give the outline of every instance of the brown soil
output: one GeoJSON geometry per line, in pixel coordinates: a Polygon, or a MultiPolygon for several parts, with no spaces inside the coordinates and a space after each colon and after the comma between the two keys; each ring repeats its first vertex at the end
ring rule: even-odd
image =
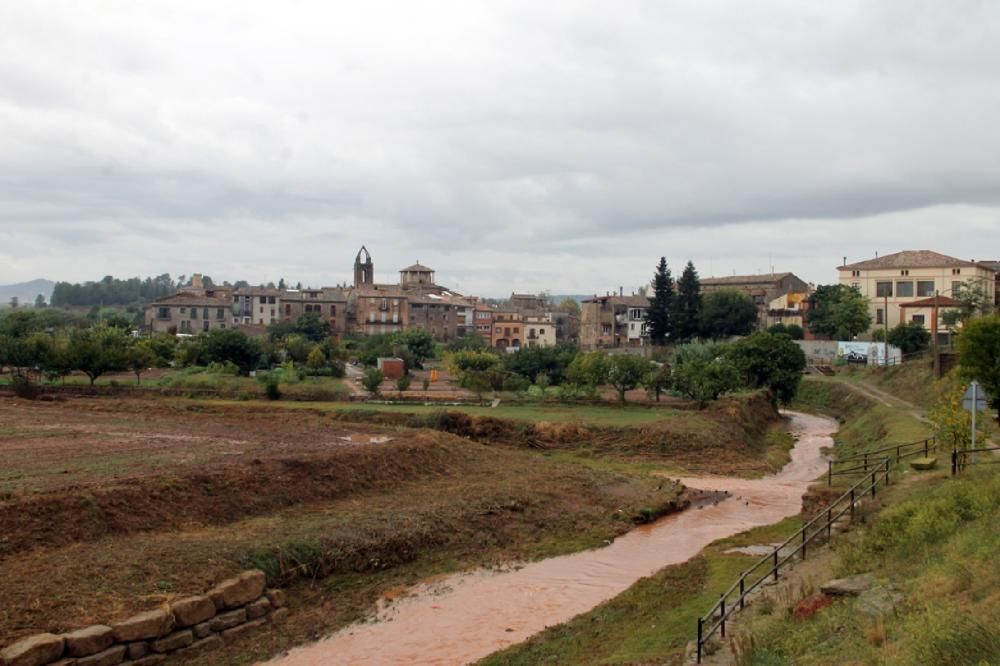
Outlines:
{"type": "Polygon", "coordinates": [[[529,559],[596,546],[630,529],[637,522],[683,506],[678,487],[640,472],[597,469],[548,457],[542,449],[563,449],[585,455],[649,461],[685,456],[695,465],[729,459],[732,466],[749,465],[757,453],[746,440],[774,418],[774,412],[752,401],[721,404],[717,415],[686,426],[665,424],[632,429],[520,423],[453,413],[420,423],[397,421],[399,414],[374,414],[379,423],[352,423],[336,419],[336,413],[236,405],[140,400],[83,399],[60,402],[34,402],[0,398],[0,569],[0,646],[29,633],[66,630],[153,606],[175,595],[197,593],[246,566],[263,566],[273,584],[290,584],[297,579],[322,580],[318,585],[294,585],[292,621],[282,629],[250,640],[247,649],[258,658],[362,617],[380,593],[436,572],[529,559]]]}

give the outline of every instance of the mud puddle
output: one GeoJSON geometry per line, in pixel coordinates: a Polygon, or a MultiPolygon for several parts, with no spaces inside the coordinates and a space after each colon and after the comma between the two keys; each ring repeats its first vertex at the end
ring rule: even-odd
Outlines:
{"type": "Polygon", "coordinates": [[[373,621],[354,624],[315,644],[297,648],[269,663],[285,666],[306,666],[342,664],[405,664],[448,665],[470,663],[527,638],[549,626],[560,624],[619,594],[639,579],[669,565],[687,561],[711,542],[755,527],[774,523],[800,512],[802,496],[811,482],[822,474],[827,466],[821,449],[833,446],[831,435],[838,429],[835,420],[789,412],[791,430],[798,438],[789,464],[776,475],[754,480],[723,477],[681,478],[686,486],[711,491],[729,491],[728,499],[677,514],[636,529],[603,548],[548,559],[503,571],[476,571],[444,577],[409,589],[405,594],[379,604],[373,621]]]}

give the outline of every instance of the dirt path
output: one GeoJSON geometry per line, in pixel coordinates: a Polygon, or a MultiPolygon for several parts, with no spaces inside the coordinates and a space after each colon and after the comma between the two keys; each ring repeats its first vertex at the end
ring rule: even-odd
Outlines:
{"type": "Polygon", "coordinates": [[[352,625],[315,644],[296,649],[270,663],[286,666],[308,666],[332,664],[455,664],[472,662],[525,639],[551,625],[562,623],[623,592],[637,580],[666,566],[686,561],[711,542],[755,527],[773,523],[800,511],[803,492],[826,468],[821,448],[834,445],[831,437],[837,426],[833,420],[790,412],[792,431],[799,437],[788,465],[777,475],[755,480],[721,477],[683,478],[685,485],[698,488],[730,491],[730,498],[712,505],[670,516],[649,526],[632,531],[605,548],[544,560],[506,571],[477,571],[423,583],[395,600],[385,599],[377,608],[374,621],[352,625]]]}
{"type": "Polygon", "coordinates": [[[887,392],[877,387],[872,384],[859,379],[855,381],[846,381],[842,382],[843,385],[877,402],[889,407],[896,408],[902,408],[909,412],[918,420],[925,423],[929,423],[929,421],[923,414],[923,410],[917,405],[913,403],[887,392]]]}

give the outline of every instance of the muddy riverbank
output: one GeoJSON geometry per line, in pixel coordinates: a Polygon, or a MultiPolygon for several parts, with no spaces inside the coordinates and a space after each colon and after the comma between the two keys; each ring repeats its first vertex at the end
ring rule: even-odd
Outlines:
{"type": "Polygon", "coordinates": [[[298,648],[270,663],[286,666],[369,663],[388,664],[455,664],[472,662],[509,645],[522,641],[547,627],[563,622],[621,593],[637,580],[666,566],[686,561],[712,541],[758,526],[770,524],[800,512],[802,495],[825,468],[824,447],[832,447],[837,424],[832,419],[789,412],[790,428],[798,438],[789,463],[778,474],[755,480],[725,477],[697,477],[681,479],[688,487],[729,492],[728,499],[668,517],[629,533],[607,547],[544,560],[504,571],[475,571],[426,582],[380,604],[373,621],[352,625],[315,644],[298,648]]]}

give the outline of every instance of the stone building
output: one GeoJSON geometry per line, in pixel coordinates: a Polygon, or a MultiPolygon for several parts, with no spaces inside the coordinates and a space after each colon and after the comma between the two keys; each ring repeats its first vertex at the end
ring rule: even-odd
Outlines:
{"type": "Polygon", "coordinates": [[[745,293],[758,309],[757,327],[763,329],[767,327],[769,311],[773,302],[783,296],[793,293],[810,293],[812,289],[810,285],[790,272],[704,278],[700,280],[701,291],[703,295],[725,289],[734,289],[745,293]]]}
{"type": "Polygon", "coordinates": [[[581,348],[588,349],[644,345],[649,338],[646,330],[645,317],[649,304],[649,298],[640,295],[625,296],[620,293],[618,295],[608,294],[602,297],[597,296],[582,302],[579,335],[581,348]]]}

